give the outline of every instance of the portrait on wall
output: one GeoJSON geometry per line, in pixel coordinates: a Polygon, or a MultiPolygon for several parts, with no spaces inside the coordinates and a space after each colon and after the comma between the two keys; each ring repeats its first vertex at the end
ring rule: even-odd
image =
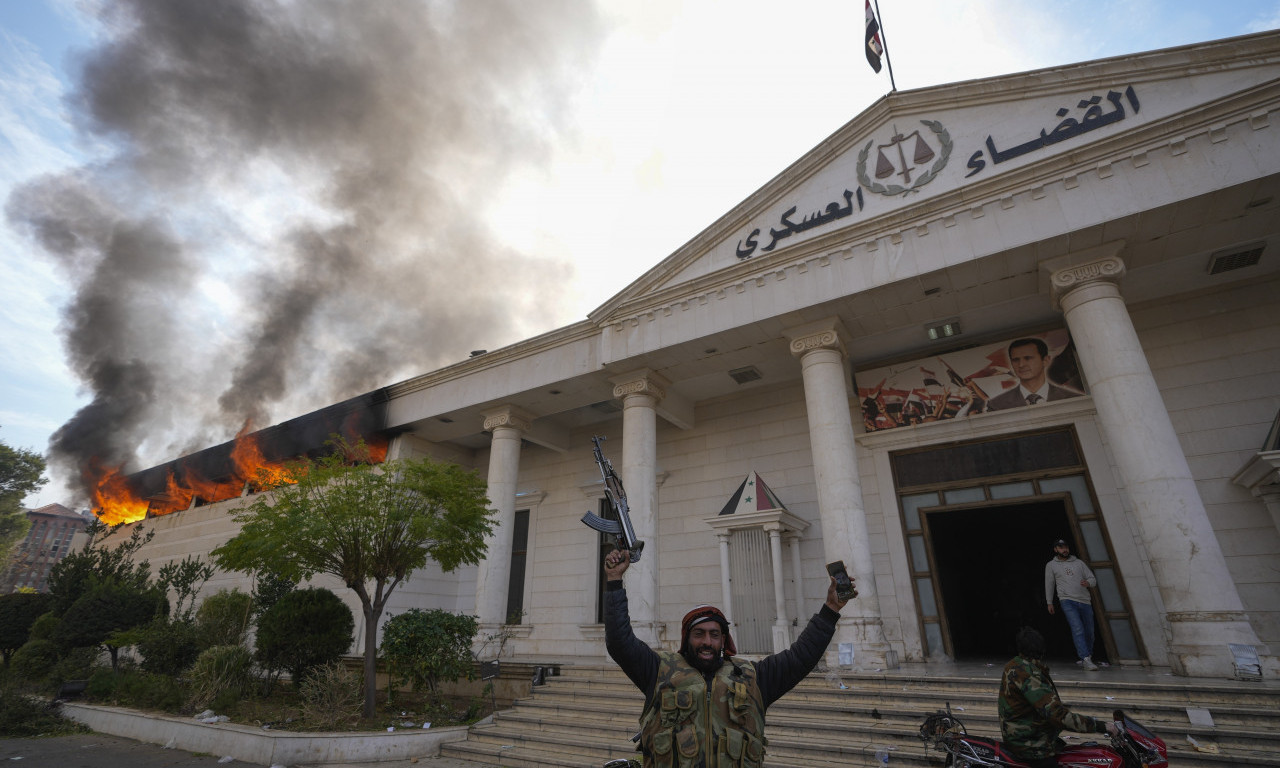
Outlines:
{"type": "Polygon", "coordinates": [[[855,379],[865,427],[868,432],[969,416],[993,411],[1032,406],[1077,397],[1086,393],[1069,332],[1064,328],[869,370],[855,372],[855,379]]]}

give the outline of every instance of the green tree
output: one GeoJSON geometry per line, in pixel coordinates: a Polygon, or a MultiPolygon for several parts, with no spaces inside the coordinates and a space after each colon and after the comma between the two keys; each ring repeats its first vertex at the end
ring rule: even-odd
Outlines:
{"type": "Polygon", "coordinates": [[[106,540],[117,533],[122,526],[109,527],[96,519],[85,528],[89,539],[82,550],[70,553],[52,567],[48,579],[49,593],[54,596],[53,612],[61,617],[96,582],[111,581],[133,586],[141,591],[150,585],[150,566],[148,561],[134,563],[133,556],[155,536],[154,530],[144,532],[142,525],[135,526],[127,539],[114,547],[106,546],[106,540]]]}
{"type": "Polygon", "coordinates": [[[204,584],[213,576],[214,570],[211,565],[201,562],[199,556],[188,556],[181,561],[169,562],[159,569],[156,584],[167,593],[171,588],[175,594],[172,615],[175,621],[191,622],[195,609],[195,600],[204,584]]]}
{"type": "Polygon", "coordinates": [[[48,481],[43,476],[45,462],[42,456],[32,451],[11,447],[0,439],[0,573],[6,568],[13,548],[28,532],[31,524],[22,505],[24,498],[41,487],[48,481]]]}
{"type": "Polygon", "coordinates": [[[143,587],[111,580],[94,583],[63,615],[61,641],[72,647],[101,646],[110,653],[113,669],[118,669],[118,650],[133,641],[126,632],[150,622],[157,617],[167,614],[169,606],[163,591],[154,587],[143,587]]]}
{"type": "Polygon", "coordinates": [[[421,691],[425,687],[438,696],[438,683],[463,678],[474,679],[474,669],[471,645],[478,628],[477,618],[469,615],[456,615],[440,609],[425,611],[415,608],[391,617],[383,628],[382,653],[394,681],[410,683],[415,691],[421,691]]]}
{"type": "Polygon", "coordinates": [[[251,595],[237,590],[227,590],[223,589],[204,600],[197,611],[195,623],[201,636],[205,639],[205,646],[224,645],[239,645],[243,643],[247,635],[252,615],[253,599],[251,595]]]}
{"type": "Polygon", "coordinates": [[[270,670],[284,669],[290,673],[295,687],[300,685],[311,669],[340,659],[351,645],[354,627],[354,620],[350,608],[332,591],[322,588],[307,588],[293,591],[282,598],[259,618],[255,640],[257,661],[270,670]]]}
{"type": "Polygon", "coordinates": [[[297,579],[285,577],[272,571],[256,571],[254,577],[254,587],[252,592],[253,606],[252,611],[255,620],[276,603],[285,595],[297,588],[297,579]]]}
{"type": "Polygon", "coordinates": [[[388,597],[403,580],[432,559],[447,573],[464,564],[478,564],[485,551],[484,537],[492,528],[484,481],[474,472],[428,459],[396,460],[373,466],[363,445],[336,444],[338,449],[329,456],[290,466],[290,479],[296,482],[259,497],[252,505],[231,512],[242,527],[239,534],[211,553],[222,569],[247,572],[268,570],[289,578],[302,579],[320,573],[334,575],[359,596],[364,618],[364,715],[371,718],[375,710],[377,628],[388,597]]]}
{"type": "Polygon", "coordinates": [[[13,653],[28,641],[31,628],[36,619],[50,610],[53,598],[47,594],[28,592],[20,592],[0,596],[0,650],[3,654],[4,665],[8,667],[13,653]]]}

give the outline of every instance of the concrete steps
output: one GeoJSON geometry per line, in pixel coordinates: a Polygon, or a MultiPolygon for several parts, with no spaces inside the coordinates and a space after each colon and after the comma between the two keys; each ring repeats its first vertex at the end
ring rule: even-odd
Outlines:
{"type": "MultiPolygon", "coordinates": [[[[955,666],[945,669],[835,675],[814,673],[769,709],[767,768],[840,768],[875,765],[875,750],[891,747],[891,766],[941,766],[944,754],[926,752],[916,733],[924,716],[948,706],[975,735],[996,736],[999,731],[996,703],[1000,668],[982,665],[955,666]]],[[[1068,670],[1056,681],[1063,699],[1077,711],[1100,716],[1120,708],[1161,736],[1168,745],[1171,764],[1208,768],[1263,766],[1280,768],[1280,684],[1189,680],[1145,670],[1090,673],[1068,670]],[[1190,724],[1188,708],[1208,708],[1215,724],[1211,727],[1190,724]],[[1192,750],[1186,736],[1219,749],[1217,754],[1192,750]]],[[[498,713],[490,724],[470,729],[467,740],[443,745],[443,755],[507,768],[598,768],[608,759],[635,756],[633,737],[644,698],[612,664],[567,665],[508,710],[498,713]]]]}

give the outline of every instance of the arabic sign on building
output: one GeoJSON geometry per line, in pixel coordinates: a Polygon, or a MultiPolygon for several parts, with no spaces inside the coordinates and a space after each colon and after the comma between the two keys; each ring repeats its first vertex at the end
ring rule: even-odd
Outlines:
{"type": "MultiPolygon", "coordinates": [[[[1065,140],[1123,120],[1127,115],[1121,100],[1126,98],[1133,114],[1137,115],[1140,105],[1133,86],[1128,86],[1123,94],[1114,90],[1108,92],[1105,97],[1112,105],[1111,111],[1104,113],[1101,103],[1102,97],[1095,95],[1079,101],[1075,107],[1083,112],[1079,118],[1071,115],[1071,110],[1066,107],[1059,108],[1055,116],[1062,119],[1051,131],[1043,128],[1029,140],[1008,147],[1002,151],[997,149],[993,136],[989,134],[985,141],[985,152],[992,164],[999,164],[1065,140]]],[[[973,176],[985,169],[987,161],[984,157],[984,150],[980,149],[970,155],[967,166],[970,170],[966,178],[973,176]]],[[[1007,142],[1015,139],[1004,138],[1000,143],[1007,146],[1007,142]]]]}
{"type": "Polygon", "coordinates": [[[953,132],[939,119],[893,121],[859,141],[855,167],[852,158],[830,164],[822,180],[812,178],[792,196],[793,203],[775,220],[751,222],[749,230],[737,239],[734,253],[739,261],[772,251],[789,237],[828,226],[855,213],[862,213],[868,204],[863,191],[884,197],[905,197],[917,193],[945,172],[954,149],[968,160],[961,170],[946,172],[951,188],[996,166],[1117,123],[1138,112],[1141,107],[1135,87],[1129,85],[1120,90],[1110,89],[1104,95],[1096,93],[1079,98],[1074,107],[1057,106],[1053,117],[1030,128],[1013,127],[1025,124],[1038,107],[1026,104],[1019,119],[979,120],[984,116],[974,111],[949,114],[946,119],[962,129],[959,138],[953,139],[953,132]],[[829,190],[834,184],[853,186],[844,190],[842,199],[817,204],[816,210],[796,216],[805,200],[813,200],[820,184],[829,190]],[[998,130],[988,132],[987,125],[998,125],[998,130]]]}
{"type": "Polygon", "coordinates": [[[867,432],[964,417],[999,410],[1030,406],[1077,397],[1086,393],[1069,333],[1066,328],[856,373],[857,391],[867,432]]]}

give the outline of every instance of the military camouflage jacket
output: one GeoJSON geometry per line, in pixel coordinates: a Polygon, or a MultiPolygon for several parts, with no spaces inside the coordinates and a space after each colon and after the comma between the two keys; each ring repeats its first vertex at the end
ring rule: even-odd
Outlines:
{"type": "MultiPolygon", "coordinates": [[[[833,637],[840,614],[824,604],[789,649],[769,656],[757,662],[740,661],[737,665],[750,665],[754,671],[753,700],[757,695],[761,712],[797,684],[814,668],[833,637]]],[[[646,695],[645,713],[662,704],[654,701],[662,660],[660,655],[635,636],[631,628],[627,597],[621,581],[612,581],[607,584],[605,600],[606,649],[629,679],[646,695]]],[[[679,764],[714,768],[724,762],[716,759],[709,766],[699,748],[699,753],[693,760],[681,760],[679,764]]],[[[645,755],[645,767],[658,765],[651,753],[645,755]]],[[[743,765],[749,764],[744,750],[743,765]]]]}
{"type": "Polygon", "coordinates": [[[1029,760],[1052,756],[1058,753],[1064,744],[1057,736],[1063,730],[1082,732],[1105,732],[1105,726],[1093,718],[1073,713],[1061,702],[1047,666],[1040,660],[1017,656],[1004,667],[998,704],[1003,742],[1016,757],[1029,760]]]}

